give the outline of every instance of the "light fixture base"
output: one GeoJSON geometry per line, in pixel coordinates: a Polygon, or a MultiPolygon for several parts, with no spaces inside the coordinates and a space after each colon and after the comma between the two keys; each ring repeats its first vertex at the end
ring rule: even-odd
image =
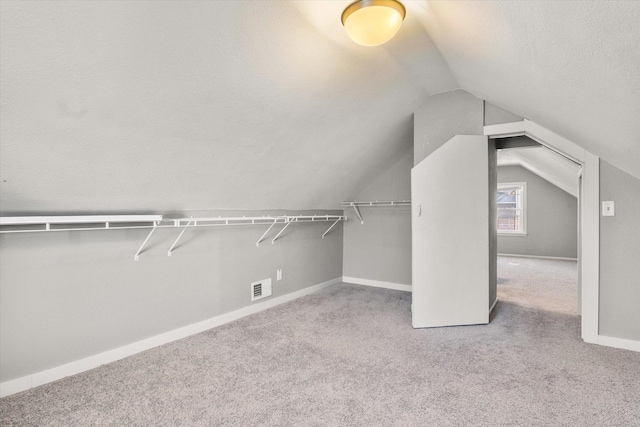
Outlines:
{"type": "Polygon", "coordinates": [[[347,18],[353,13],[359,10],[363,9],[367,7],[377,6],[388,7],[393,9],[397,11],[401,16],[402,20],[404,20],[406,16],[406,9],[403,4],[396,0],[357,0],[347,6],[343,12],[341,16],[341,21],[344,27],[347,18]]]}
{"type": "Polygon", "coordinates": [[[346,7],[342,14],[341,19],[343,25],[348,34],[355,42],[364,46],[375,46],[383,44],[393,38],[398,31],[406,15],[406,10],[403,4],[396,0],[357,0],[346,7]]]}

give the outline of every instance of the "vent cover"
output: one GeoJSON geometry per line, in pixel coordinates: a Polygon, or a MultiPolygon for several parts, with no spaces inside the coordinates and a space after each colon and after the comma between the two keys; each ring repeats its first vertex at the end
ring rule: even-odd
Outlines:
{"type": "Polygon", "coordinates": [[[273,295],[272,294],[272,287],[271,278],[265,279],[260,281],[251,283],[251,301],[253,301],[273,295]]]}

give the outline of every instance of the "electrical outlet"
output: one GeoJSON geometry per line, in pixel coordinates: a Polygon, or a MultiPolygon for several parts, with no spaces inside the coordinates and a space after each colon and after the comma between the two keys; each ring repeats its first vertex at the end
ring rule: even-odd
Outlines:
{"type": "Polygon", "coordinates": [[[277,272],[277,281],[281,281],[282,279],[282,269],[278,269],[277,272]]]}

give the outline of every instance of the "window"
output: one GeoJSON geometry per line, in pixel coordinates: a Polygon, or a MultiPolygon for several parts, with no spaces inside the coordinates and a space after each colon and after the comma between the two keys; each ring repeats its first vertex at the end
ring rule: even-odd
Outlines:
{"type": "Polygon", "coordinates": [[[526,235],[526,183],[499,183],[497,194],[497,228],[498,234],[519,235],[526,235]]]}

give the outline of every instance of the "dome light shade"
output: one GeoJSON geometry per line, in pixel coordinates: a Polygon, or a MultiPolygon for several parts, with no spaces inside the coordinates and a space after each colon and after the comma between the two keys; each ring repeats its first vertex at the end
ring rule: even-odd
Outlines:
{"type": "Polygon", "coordinates": [[[406,15],[406,9],[398,0],[357,0],[349,5],[342,13],[342,23],[350,37],[357,43],[366,46],[376,46],[384,43],[393,38],[398,31],[406,15]]]}

